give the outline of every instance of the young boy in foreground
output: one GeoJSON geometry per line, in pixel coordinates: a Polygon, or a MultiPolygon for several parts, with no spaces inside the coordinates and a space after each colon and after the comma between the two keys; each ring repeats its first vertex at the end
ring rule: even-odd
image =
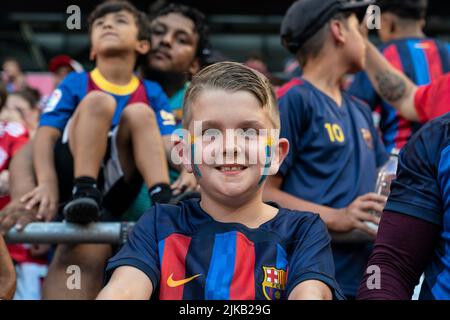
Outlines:
{"type": "Polygon", "coordinates": [[[256,71],[236,63],[224,62],[209,66],[195,76],[185,95],[183,115],[184,138],[179,150],[187,170],[194,173],[201,187],[201,200],[195,199],[187,200],[176,206],[157,204],[140,219],[124,247],[109,262],[106,270],[109,281],[97,299],[147,299],[158,295],[159,299],[327,299],[341,296],[335,280],[329,235],[318,215],[283,209],[275,204],[267,204],[262,201],[262,192],[266,175],[276,172],[288,152],[289,144],[286,139],[278,139],[279,117],[276,99],[267,79],[256,71]],[[252,156],[261,153],[265,155],[252,162],[252,156]],[[265,129],[269,136],[263,134],[265,129]]]}

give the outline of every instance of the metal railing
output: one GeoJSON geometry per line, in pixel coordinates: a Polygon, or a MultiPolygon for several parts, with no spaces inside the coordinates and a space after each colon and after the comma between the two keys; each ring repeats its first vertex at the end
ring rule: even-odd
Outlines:
{"type": "MultiPolygon", "coordinates": [[[[47,223],[41,222],[35,222],[27,225],[22,232],[12,229],[7,233],[5,239],[7,243],[57,243],[66,244],[89,243],[107,243],[119,245],[125,243],[128,235],[136,223],[130,222],[117,222],[111,223],[107,222],[93,223],[86,225],[81,225],[63,222],[51,222],[47,223]]],[[[373,241],[374,239],[360,231],[355,231],[347,233],[331,233],[333,243],[365,243],[373,241]]]]}

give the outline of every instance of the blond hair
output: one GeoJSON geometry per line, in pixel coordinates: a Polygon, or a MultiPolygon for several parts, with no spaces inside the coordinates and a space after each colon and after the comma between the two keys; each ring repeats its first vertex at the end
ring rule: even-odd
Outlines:
{"type": "Polygon", "coordinates": [[[231,92],[245,91],[250,93],[257,98],[261,105],[262,109],[267,111],[269,118],[276,129],[280,128],[280,119],[276,96],[269,81],[264,75],[257,71],[236,62],[219,62],[206,67],[194,76],[185,94],[183,104],[183,127],[187,128],[191,120],[191,114],[190,109],[192,104],[203,90],[220,89],[231,92]]]}

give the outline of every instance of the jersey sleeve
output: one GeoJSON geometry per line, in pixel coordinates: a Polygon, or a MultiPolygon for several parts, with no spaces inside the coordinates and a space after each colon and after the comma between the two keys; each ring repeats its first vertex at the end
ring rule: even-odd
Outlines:
{"type": "Polygon", "coordinates": [[[414,105],[419,117],[420,122],[424,122],[442,115],[450,111],[450,74],[441,77],[437,80],[428,85],[418,87],[414,97],[414,105]]]}
{"type": "Polygon", "coordinates": [[[278,102],[279,103],[280,121],[280,138],[286,138],[289,142],[289,150],[288,154],[280,167],[279,172],[282,176],[286,176],[295,162],[296,157],[300,148],[300,143],[301,133],[304,128],[303,124],[307,118],[307,113],[301,93],[295,88],[293,88],[280,98],[278,102]]]}
{"type": "Polygon", "coordinates": [[[370,106],[371,110],[375,109],[379,101],[379,98],[370,81],[366,73],[362,71],[354,75],[354,77],[347,91],[351,95],[356,97],[364,101],[370,106]]]}
{"type": "Polygon", "coordinates": [[[167,96],[159,85],[153,82],[145,81],[145,85],[148,97],[149,97],[151,107],[152,107],[156,115],[157,121],[160,129],[161,135],[168,135],[172,134],[176,127],[176,123],[175,118],[170,108],[169,101],[167,96]]]}
{"type": "Polygon", "coordinates": [[[63,131],[66,125],[80,101],[80,92],[77,92],[82,82],[88,80],[82,78],[88,76],[84,73],[78,73],[72,72],[66,76],[59,86],[54,90],[45,104],[40,120],[39,126],[50,126],[63,131]]]}
{"type": "Polygon", "coordinates": [[[331,289],[334,298],[341,299],[344,297],[334,277],[334,262],[330,243],[331,239],[324,223],[317,215],[311,215],[309,223],[302,224],[297,233],[297,239],[293,253],[288,265],[288,275],[286,292],[288,296],[295,287],[302,282],[309,280],[317,280],[323,282],[331,289]]]}
{"type": "Polygon", "coordinates": [[[159,285],[160,273],[158,247],[156,236],[156,228],[155,224],[156,218],[156,210],[154,206],[142,216],[134,227],[127,241],[117,254],[109,260],[106,269],[106,276],[105,280],[108,281],[115,269],[122,266],[130,266],[138,269],[145,273],[151,281],[154,289],[159,285]]]}
{"type": "Polygon", "coordinates": [[[442,224],[443,205],[441,198],[441,191],[439,186],[437,174],[439,167],[440,150],[443,139],[443,129],[436,121],[432,121],[423,127],[406,145],[400,152],[396,179],[392,183],[391,190],[385,210],[398,213],[409,215],[438,225],[442,224]]]}

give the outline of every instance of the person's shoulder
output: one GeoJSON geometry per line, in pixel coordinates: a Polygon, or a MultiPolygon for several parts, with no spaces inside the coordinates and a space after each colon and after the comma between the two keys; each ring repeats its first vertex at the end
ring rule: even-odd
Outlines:
{"type": "Polygon", "coordinates": [[[410,140],[407,145],[411,145],[416,144],[418,140],[421,140],[423,145],[427,147],[441,148],[450,145],[450,113],[447,113],[442,116],[434,119],[428,122],[422,126],[419,130],[410,140]]]}
{"type": "Polygon", "coordinates": [[[304,86],[305,83],[301,78],[295,77],[280,87],[276,90],[276,95],[279,100],[281,98],[288,94],[297,94],[301,91],[304,86]]]}
{"type": "Polygon", "coordinates": [[[163,90],[160,84],[154,81],[145,79],[143,79],[141,80],[144,86],[149,97],[157,97],[161,95],[162,93],[164,96],[166,95],[163,90]]]}
{"type": "Polygon", "coordinates": [[[285,237],[290,238],[290,240],[298,240],[307,233],[310,228],[314,226],[326,230],[325,226],[319,215],[319,214],[311,212],[295,210],[279,207],[279,213],[273,221],[272,226],[275,232],[285,237]]]}
{"type": "Polygon", "coordinates": [[[184,234],[194,232],[199,224],[200,224],[209,218],[203,214],[198,204],[198,199],[189,199],[181,201],[176,204],[155,204],[153,207],[153,211],[156,227],[164,228],[167,233],[179,232],[184,234]]]}
{"type": "Polygon", "coordinates": [[[63,83],[67,83],[76,84],[79,82],[77,81],[86,80],[87,80],[88,76],[88,72],[86,71],[78,72],[72,71],[67,74],[67,76],[63,79],[63,83]]]}

